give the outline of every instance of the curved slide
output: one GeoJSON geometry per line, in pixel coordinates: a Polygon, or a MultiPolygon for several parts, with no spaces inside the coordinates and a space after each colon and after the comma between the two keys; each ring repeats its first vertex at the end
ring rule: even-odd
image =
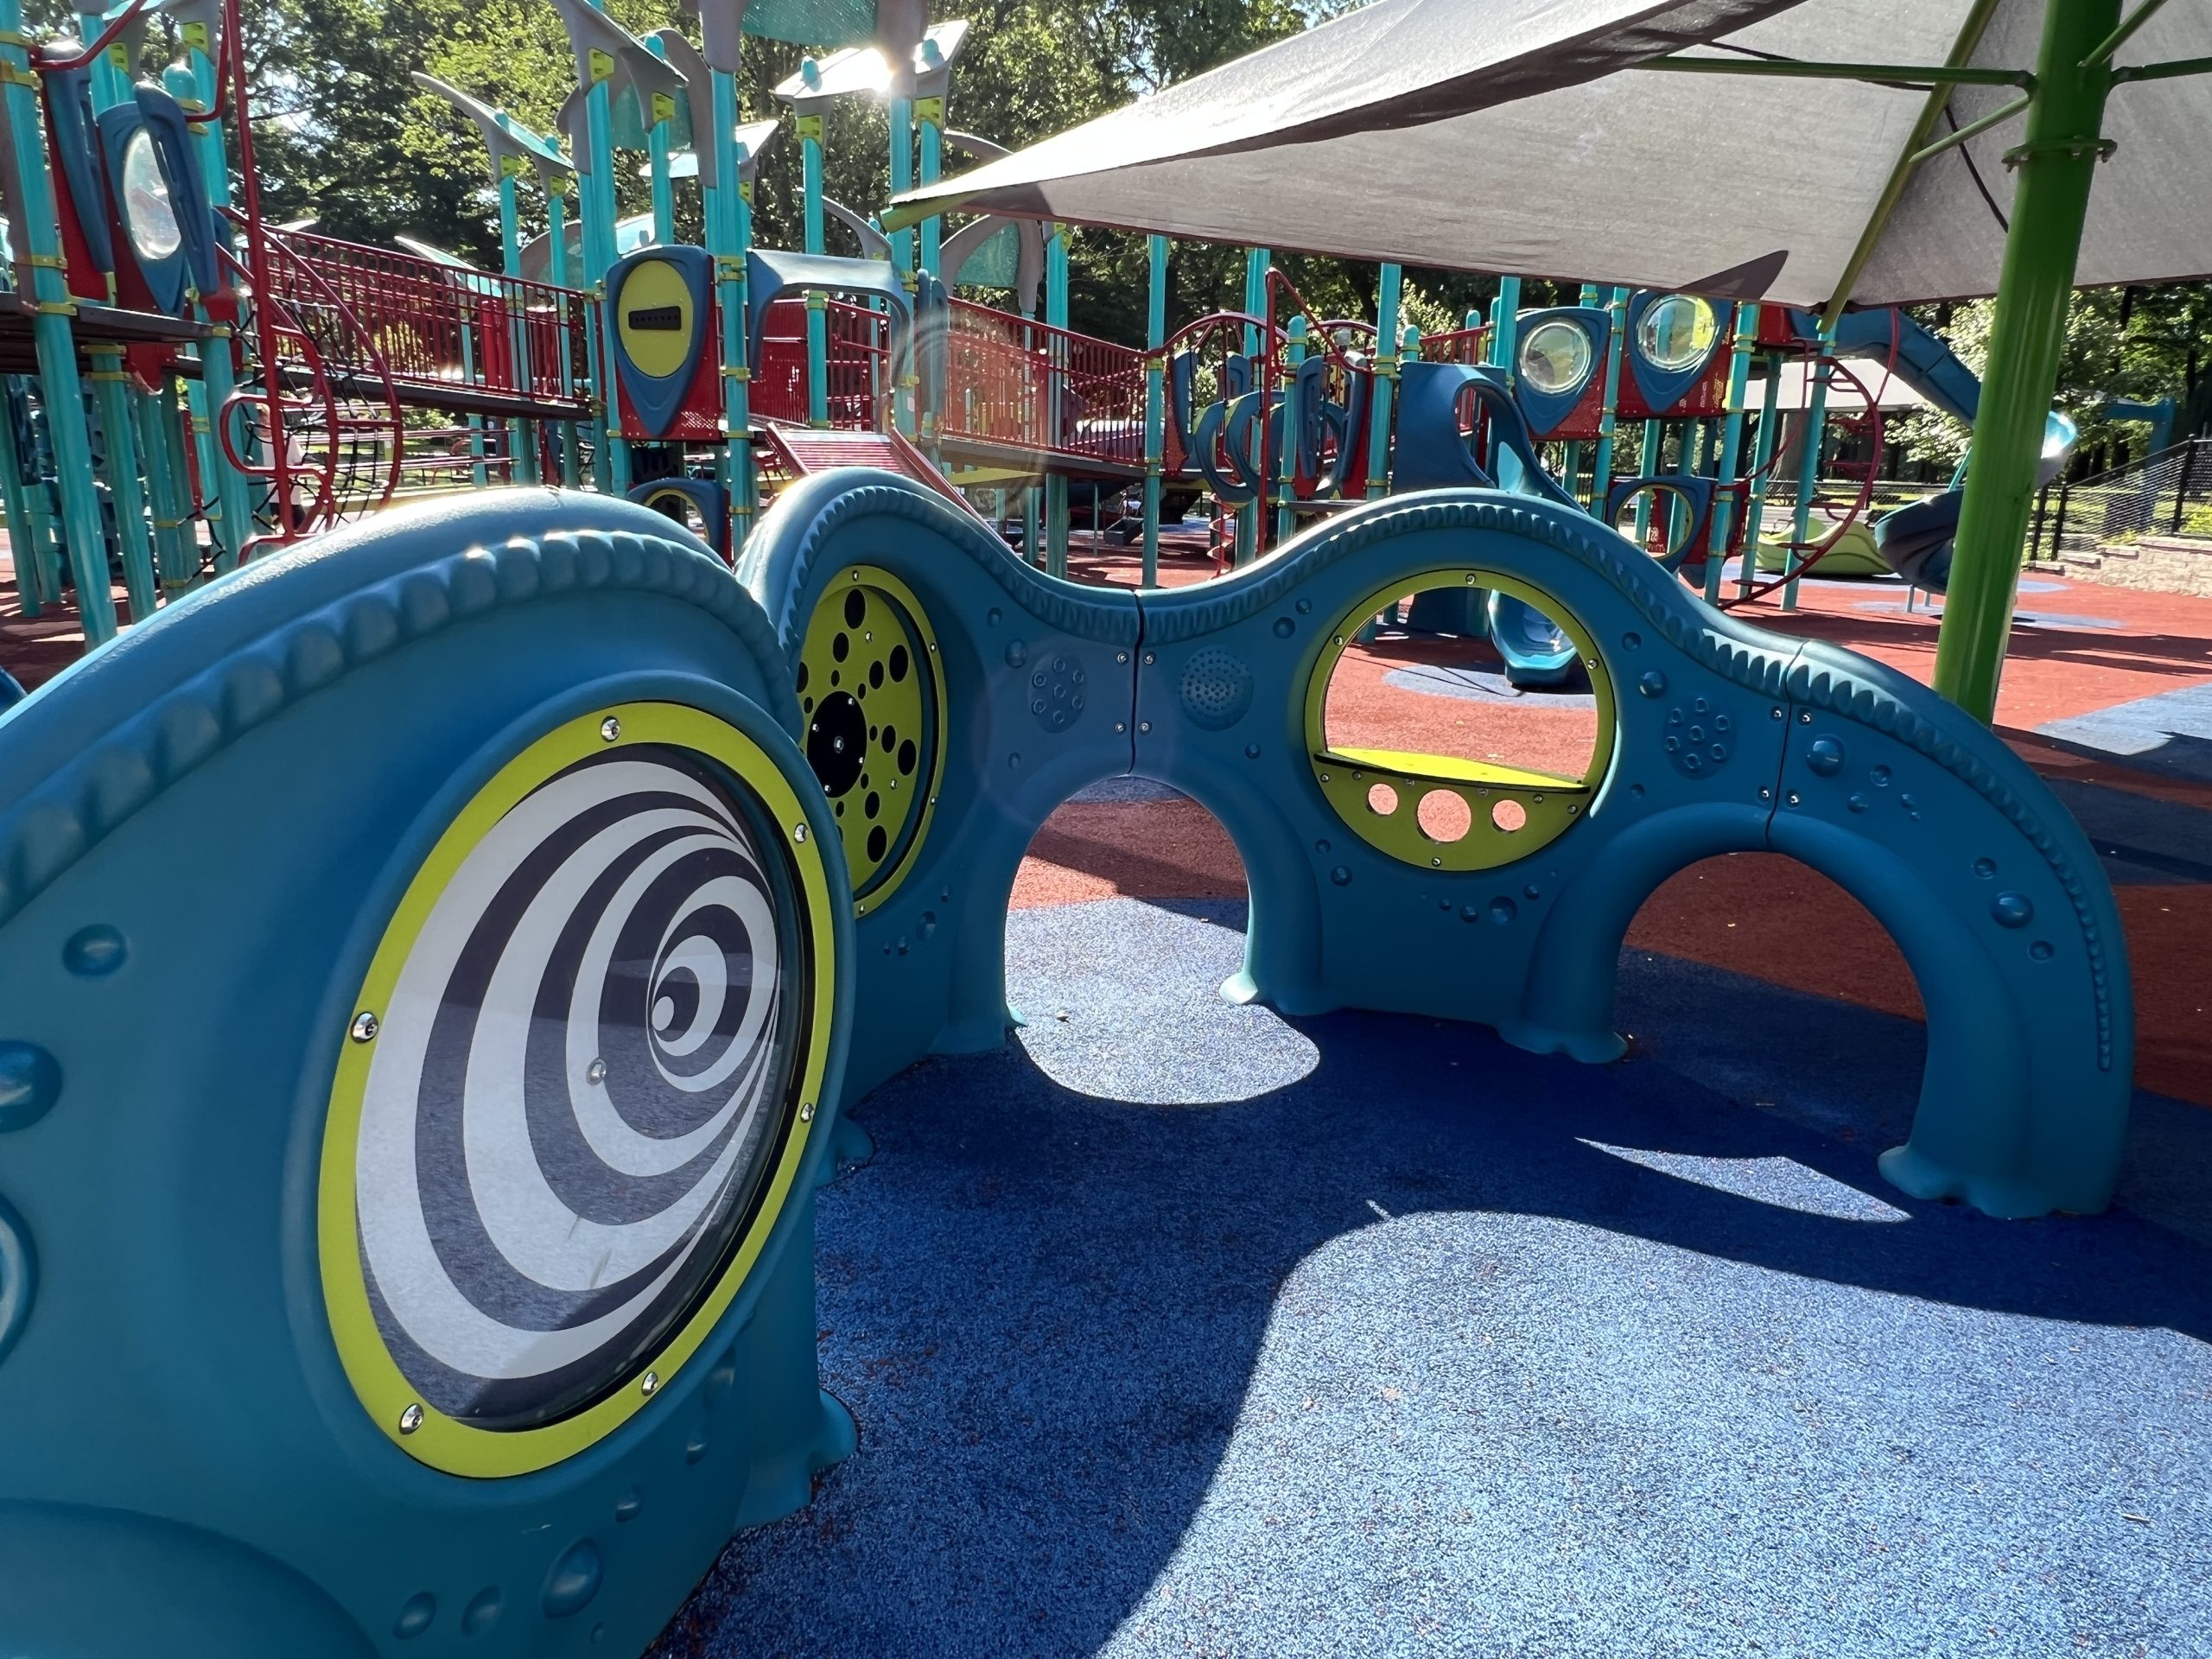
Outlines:
{"type": "MultiPolygon", "coordinates": [[[[1401,404],[1391,483],[1399,491],[1456,487],[1508,488],[1579,511],[1579,505],[1542,467],[1518,405],[1503,382],[1489,369],[1478,365],[1408,362],[1401,372],[1401,404]],[[1476,456],[1471,438],[1459,429],[1461,396],[1469,387],[1489,416],[1501,463],[1495,480],[1476,456]]],[[[1555,620],[1516,595],[1492,590],[1484,607],[1491,642],[1503,660],[1508,683],[1517,687],[1556,685],[1571,677],[1579,653],[1574,643],[1555,620]]]]}
{"type": "MultiPolygon", "coordinates": [[[[1941,338],[1898,309],[1874,309],[1846,314],[1839,324],[1833,349],[1839,357],[1879,359],[1900,380],[1936,407],[1972,426],[1979,411],[1980,380],[1941,338]]],[[[1875,548],[1889,568],[1915,585],[1937,594],[1946,590],[1962,493],[1964,466],[1949,488],[1883,516],[1872,523],[1875,548]]],[[[2049,414],[2038,473],[2038,487],[2055,479],[2071,456],[2079,435],[2074,421],[2055,410],[2049,414]]],[[[1802,341],[1810,345],[1818,336],[1814,314],[1793,309],[1790,320],[1802,341]]]]}

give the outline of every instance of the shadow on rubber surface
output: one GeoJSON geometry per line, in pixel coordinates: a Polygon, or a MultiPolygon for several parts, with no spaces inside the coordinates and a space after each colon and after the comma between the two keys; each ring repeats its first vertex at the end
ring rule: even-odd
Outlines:
{"type": "Polygon", "coordinates": [[[2212,1638],[2202,1584],[2212,1516],[2189,1471],[2212,1451],[2202,1401],[2212,1384],[2212,1116],[2143,1095],[2119,1207],[2099,1219],[2005,1223],[1898,1194],[1873,1167],[1909,1122],[1923,1040],[1916,1025],[1638,951],[1624,958],[1621,1010],[1637,1056],[1600,1070],[1516,1052],[1478,1028],[1365,1014],[1288,1023],[1213,995],[1239,959],[1241,905],[1120,901],[1019,913],[1009,925],[1009,988],[1031,1023],[999,1054],[922,1063],[859,1105],[879,1154],[822,1195],[820,1313],[825,1380],[859,1417],[861,1446],[802,1516],[739,1538],[664,1640],[665,1655],[1648,1654],[1765,1649],[2018,1654],[2203,1650],[2212,1638]],[[1150,1058],[1169,1108],[1099,1100],[1150,1058]]]}

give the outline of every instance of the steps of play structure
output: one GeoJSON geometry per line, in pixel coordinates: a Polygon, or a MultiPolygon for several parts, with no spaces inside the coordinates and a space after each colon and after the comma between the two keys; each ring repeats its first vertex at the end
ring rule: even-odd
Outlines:
{"type": "Polygon", "coordinates": [[[763,429],[764,443],[780,459],[793,479],[846,467],[871,467],[901,474],[927,486],[966,511],[969,505],[926,455],[900,432],[771,426],[763,429]]]}

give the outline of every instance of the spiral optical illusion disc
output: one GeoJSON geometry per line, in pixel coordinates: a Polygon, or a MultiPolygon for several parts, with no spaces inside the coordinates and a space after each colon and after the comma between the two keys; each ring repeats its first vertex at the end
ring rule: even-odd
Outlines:
{"type": "Polygon", "coordinates": [[[728,1263],[790,1126],[806,997],[802,908],[776,825],[742,783],[706,758],[676,745],[633,741],[566,766],[508,806],[460,855],[408,940],[373,1034],[352,1167],[360,1268],[381,1344],[424,1407],[480,1430],[530,1429],[582,1409],[631,1380],[701,1303],[728,1263]]]}

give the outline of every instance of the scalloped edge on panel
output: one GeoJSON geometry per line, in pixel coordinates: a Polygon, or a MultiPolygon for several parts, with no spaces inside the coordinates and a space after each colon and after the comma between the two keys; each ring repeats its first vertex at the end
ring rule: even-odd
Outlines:
{"type": "MultiPolygon", "coordinates": [[[[86,660],[92,671],[65,676],[11,710],[0,730],[0,776],[8,739],[38,723],[80,721],[99,734],[41,777],[23,780],[0,812],[0,925],[4,925],[96,845],[179,779],[283,710],[359,668],[463,621],[537,601],[594,590],[659,594],[693,604],[726,625],[762,669],[773,718],[789,732],[799,729],[798,705],[786,677],[767,671],[783,655],[766,617],[703,543],[606,523],[481,542],[383,574],[330,598],[299,580],[390,536],[465,527],[482,512],[391,516],[359,527],[337,545],[317,544],[308,555],[257,572],[262,606],[276,613],[200,670],[168,681],[111,727],[97,705],[119,701],[198,645],[206,628],[192,618],[213,606],[183,604],[86,660]],[[285,606],[288,582],[306,603],[285,606]]],[[[491,508],[501,525],[512,525],[518,503],[491,508]]],[[[657,518],[648,509],[622,507],[614,519],[657,518]]],[[[205,591],[208,601],[240,599],[218,586],[205,591]]],[[[574,499],[534,491],[542,501],[574,499]]]]}

